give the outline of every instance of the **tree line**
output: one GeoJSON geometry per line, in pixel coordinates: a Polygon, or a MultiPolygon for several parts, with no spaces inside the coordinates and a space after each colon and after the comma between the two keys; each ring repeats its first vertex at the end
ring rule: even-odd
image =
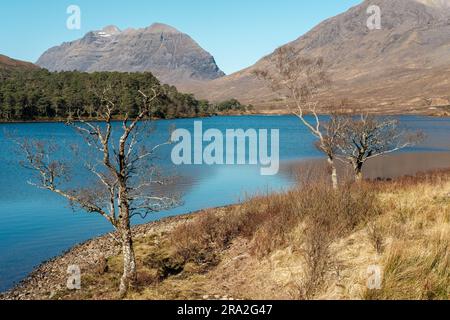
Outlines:
{"type": "Polygon", "coordinates": [[[83,117],[87,119],[95,119],[102,104],[99,98],[99,91],[109,87],[112,94],[111,99],[122,107],[113,113],[113,118],[120,119],[126,116],[133,117],[138,115],[142,101],[135,93],[141,89],[157,87],[159,94],[152,110],[151,117],[164,119],[190,117],[211,116],[220,113],[234,112],[241,113],[250,109],[235,99],[216,104],[212,104],[205,100],[198,100],[191,94],[180,93],[174,86],[160,84],[158,80],[150,73],[130,73],[108,72],[85,73],[81,72],[50,72],[45,69],[33,70],[0,71],[0,120],[7,121],[53,120],[66,119],[81,110],[83,117]]]}

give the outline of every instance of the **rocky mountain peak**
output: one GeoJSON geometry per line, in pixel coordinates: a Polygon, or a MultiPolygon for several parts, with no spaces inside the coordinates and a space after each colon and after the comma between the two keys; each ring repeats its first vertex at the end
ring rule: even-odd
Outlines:
{"type": "Polygon", "coordinates": [[[220,70],[211,54],[202,49],[191,37],[166,24],[156,23],[144,29],[128,29],[121,31],[117,26],[108,26],[99,31],[90,31],[81,39],[54,47],[46,51],[38,60],[37,64],[52,71],[70,71],[74,70],[86,72],[105,71],[134,72],[151,72],[163,82],[176,85],[181,85],[188,82],[210,80],[220,78],[225,74],[220,70]]]}

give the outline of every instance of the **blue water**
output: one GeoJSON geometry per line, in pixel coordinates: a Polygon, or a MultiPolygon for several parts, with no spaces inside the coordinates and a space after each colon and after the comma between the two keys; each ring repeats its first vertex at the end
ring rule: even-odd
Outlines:
{"type": "MultiPolygon", "coordinates": [[[[0,124],[0,291],[6,290],[25,277],[36,266],[68,249],[72,246],[96,236],[112,231],[111,226],[102,217],[73,211],[64,199],[47,191],[37,189],[27,184],[31,173],[19,165],[19,157],[13,144],[5,132],[12,133],[16,136],[56,141],[67,148],[72,143],[82,144],[81,140],[70,127],[57,123],[35,123],[33,124],[0,124]]],[[[281,171],[277,176],[261,176],[258,166],[187,166],[175,167],[171,165],[170,156],[171,146],[160,149],[159,162],[165,171],[175,173],[181,177],[177,187],[183,194],[183,203],[180,207],[150,216],[143,220],[134,220],[134,223],[142,223],[210,207],[216,207],[238,202],[253,194],[289,188],[294,183],[293,179],[281,171]]],[[[223,131],[227,129],[280,129],[280,157],[283,162],[320,157],[320,153],[313,146],[313,138],[294,116],[242,116],[240,117],[218,117],[202,119],[204,130],[214,127],[223,131]]],[[[449,150],[450,119],[444,119],[410,116],[401,117],[402,124],[413,129],[421,130],[427,134],[428,138],[422,145],[408,151],[424,152],[449,150]]],[[[167,141],[171,126],[192,130],[195,119],[157,121],[156,129],[148,140],[155,143],[167,141]]]]}

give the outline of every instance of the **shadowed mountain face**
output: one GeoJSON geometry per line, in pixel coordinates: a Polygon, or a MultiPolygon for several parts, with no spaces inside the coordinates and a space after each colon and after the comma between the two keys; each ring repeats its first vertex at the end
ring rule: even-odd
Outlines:
{"type": "Polygon", "coordinates": [[[152,26],[142,29],[129,29],[122,31],[114,26],[109,26],[100,31],[93,31],[88,33],[81,39],[52,48],[45,52],[37,61],[38,65],[52,71],[71,71],[75,70],[88,72],[103,71],[138,72],[150,71],[164,83],[177,84],[201,80],[212,80],[225,75],[217,66],[213,57],[199,46],[192,38],[167,25],[161,24],[153,24],[152,26]]]}
{"type": "MultiPolygon", "coordinates": [[[[312,56],[323,56],[328,67],[333,84],[330,89],[322,93],[320,97],[325,103],[335,103],[342,99],[349,99],[360,106],[376,108],[385,112],[411,112],[428,110],[434,103],[446,105],[450,96],[450,0],[371,0],[366,1],[342,14],[322,22],[308,33],[287,45],[295,47],[302,54],[312,56]],[[369,30],[366,23],[370,15],[366,10],[372,5],[378,5],[381,10],[381,30],[369,30]]],[[[265,57],[252,67],[211,82],[205,85],[189,88],[201,97],[217,100],[234,97],[245,103],[251,103],[261,107],[284,108],[276,105],[276,100],[263,83],[255,78],[251,73],[256,69],[270,68],[269,58],[265,57]]]]}
{"type": "Polygon", "coordinates": [[[4,70],[25,69],[37,69],[39,68],[35,65],[31,63],[13,59],[3,55],[0,55],[0,70],[4,70]]]}

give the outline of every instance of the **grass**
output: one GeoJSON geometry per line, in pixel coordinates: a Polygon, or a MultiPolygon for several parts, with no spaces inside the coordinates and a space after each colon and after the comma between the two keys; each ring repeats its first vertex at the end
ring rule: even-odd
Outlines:
{"type": "MultiPolygon", "coordinates": [[[[127,299],[217,299],[222,298],[255,299],[448,299],[450,295],[450,173],[439,172],[414,178],[410,177],[389,181],[368,182],[361,185],[342,185],[339,191],[334,191],[324,182],[306,183],[288,192],[256,197],[241,205],[203,211],[179,223],[167,232],[150,234],[135,240],[138,271],[138,285],[128,295],[127,299]],[[383,270],[381,290],[367,289],[367,267],[377,265],[383,270]]],[[[115,299],[121,272],[121,255],[108,258],[98,269],[83,272],[82,290],[76,292],[64,290],[55,294],[54,299],[115,299]]]]}

